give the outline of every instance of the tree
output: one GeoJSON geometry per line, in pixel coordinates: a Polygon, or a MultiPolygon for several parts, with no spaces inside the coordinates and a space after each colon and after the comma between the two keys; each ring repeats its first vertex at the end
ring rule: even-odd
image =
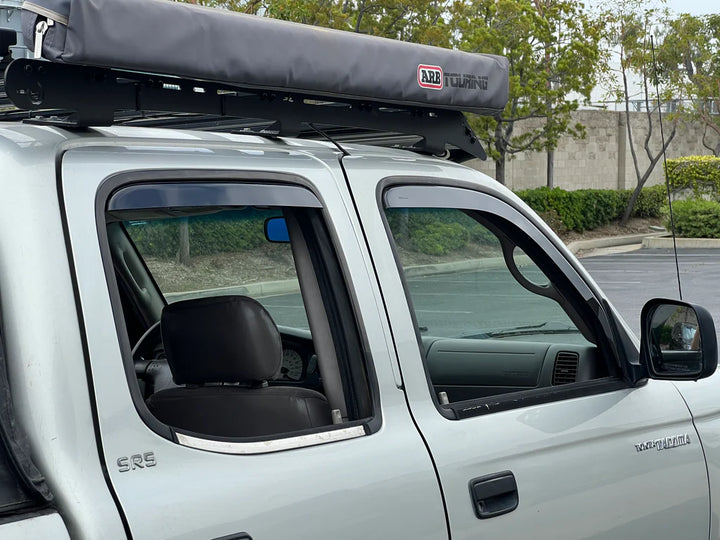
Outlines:
{"type": "Polygon", "coordinates": [[[264,0],[228,0],[224,1],[220,0],[174,0],[176,1],[209,7],[220,8],[251,14],[256,14],[263,9],[264,0]]]}
{"type": "Polygon", "coordinates": [[[273,18],[336,29],[345,30],[407,41],[447,47],[450,43],[449,31],[445,24],[445,17],[451,0],[232,0],[228,1],[216,0],[180,0],[190,3],[222,8],[252,14],[259,14],[273,18]]]}
{"type": "Polygon", "coordinates": [[[352,3],[353,20],[355,21],[354,31],[405,41],[445,47],[450,47],[450,33],[445,21],[451,0],[360,0],[352,3]]]}
{"type": "Polygon", "coordinates": [[[698,119],[704,123],[705,129],[703,144],[716,156],[720,156],[720,86],[720,15],[714,15],[695,17],[688,14],[682,14],[668,23],[664,38],[665,46],[659,60],[666,76],[674,85],[680,94],[687,97],[680,110],[692,119],[698,119]],[[711,145],[707,136],[708,129],[716,134],[716,144],[711,145]]]}
{"type": "MultiPolygon", "coordinates": [[[[651,81],[658,88],[662,81],[658,78],[662,73],[654,69],[654,57],[650,39],[651,33],[667,25],[669,18],[666,10],[644,9],[644,0],[619,0],[608,8],[605,16],[609,23],[608,43],[614,53],[618,55],[620,82],[621,86],[615,88],[616,95],[625,102],[625,124],[636,181],[636,185],[621,219],[621,225],[626,225],[642,189],[674,138],[677,132],[678,115],[673,115],[670,124],[672,128],[670,132],[663,140],[659,148],[653,147],[652,137],[660,114],[651,93],[651,81]],[[635,131],[630,115],[631,76],[637,78],[647,127],[642,146],[648,162],[641,164],[635,145],[635,131]]],[[[665,102],[673,95],[673,88],[668,83],[664,90],[665,102]]],[[[660,42],[655,44],[658,51],[664,51],[670,44],[660,42]]],[[[659,125],[662,134],[663,126],[659,125]]]]}
{"type": "Polygon", "coordinates": [[[588,99],[597,78],[601,55],[602,23],[585,13],[583,4],[570,0],[458,0],[452,8],[452,20],[456,46],[462,50],[504,55],[508,58],[510,69],[510,98],[505,110],[493,117],[470,117],[470,123],[486,146],[489,154],[495,162],[495,179],[504,184],[506,161],[519,152],[532,151],[551,151],[556,148],[560,137],[566,134],[576,137],[585,137],[584,126],[572,122],[571,113],[578,108],[580,99],[588,99]]]}

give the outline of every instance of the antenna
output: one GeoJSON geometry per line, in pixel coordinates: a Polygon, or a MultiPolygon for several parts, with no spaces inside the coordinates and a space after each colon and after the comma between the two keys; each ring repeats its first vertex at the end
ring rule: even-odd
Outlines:
{"type": "Polygon", "coordinates": [[[671,194],[670,189],[669,180],[667,176],[667,170],[666,149],[663,124],[662,119],[661,103],[659,91],[659,85],[653,35],[650,36],[653,63],[654,75],[658,109],[663,157],[663,166],[665,173],[665,181],[669,207],[671,230],[673,242],[673,248],[679,297],[680,301],[683,299],[682,292],[679,266],[674,219],[671,194]]]}
{"type": "Polygon", "coordinates": [[[342,153],[343,157],[350,155],[338,142],[325,132],[312,123],[308,123],[309,127],[331,143],[342,153]]]}

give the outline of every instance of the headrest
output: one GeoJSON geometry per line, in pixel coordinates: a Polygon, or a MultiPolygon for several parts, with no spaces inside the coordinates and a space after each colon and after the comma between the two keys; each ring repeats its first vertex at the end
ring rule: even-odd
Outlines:
{"type": "Polygon", "coordinates": [[[280,333],[270,315],[260,303],[251,298],[243,296],[220,296],[181,301],[164,306],[161,318],[162,337],[169,366],[176,384],[188,384],[253,382],[264,381],[274,377],[279,372],[282,361],[282,345],[280,333]]]}

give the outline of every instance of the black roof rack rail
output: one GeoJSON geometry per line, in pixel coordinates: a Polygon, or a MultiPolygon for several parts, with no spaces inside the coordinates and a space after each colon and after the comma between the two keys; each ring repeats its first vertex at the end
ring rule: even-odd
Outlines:
{"type": "MultiPolygon", "coordinates": [[[[213,117],[271,120],[271,128],[263,128],[262,135],[297,136],[306,131],[308,125],[339,126],[422,137],[411,149],[438,155],[447,154],[449,145],[478,159],[486,159],[485,152],[462,112],[422,106],[349,99],[275,90],[250,88],[192,79],[107,68],[52,63],[40,60],[18,59],[9,64],[5,76],[5,89],[8,97],[18,108],[33,111],[60,109],[66,111],[66,116],[47,117],[47,112],[28,121],[77,128],[117,124],[116,113],[134,111],[198,114],[213,117]]],[[[133,115],[123,114],[126,120],[133,115]]]]}

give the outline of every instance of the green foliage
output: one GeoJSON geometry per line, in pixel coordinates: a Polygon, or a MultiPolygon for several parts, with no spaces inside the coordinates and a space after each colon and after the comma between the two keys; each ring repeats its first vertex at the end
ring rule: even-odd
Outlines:
{"type": "Polygon", "coordinates": [[[545,211],[540,211],[536,212],[543,221],[557,234],[561,234],[567,232],[568,229],[562,221],[558,213],[553,209],[549,209],[545,211]]]}
{"type": "Polygon", "coordinates": [[[179,248],[180,226],[178,220],[163,220],[152,222],[130,222],[126,223],[126,228],[130,237],[143,257],[152,256],[162,258],[174,258],[179,248]]]}
{"type": "Polygon", "coordinates": [[[496,247],[498,243],[496,237],[483,226],[468,216],[457,210],[447,209],[387,209],[386,216],[395,240],[398,245],[408,250],[433,255],[444,255],[464,248],[470,243],[496,247]]]}
{"type": "MultiPolygon", "coordinates": [[[[673,202],[673,214],[676,233],[679,236],[689,238],[720,238],[720,203],[713,201],[709,201],[697,199],[691,200],[673,202]]],[[[670,227],[668,214],[666,211],[666,227],[670,227]]]]}
{"type": "MultiPolygon", "coordinates": [[[[709,156],[690,156],[667,160],[666,173],[667,180],[672,191],[690,190],[694,198],[684,201],[674,201],[673,206],[673,213],[675,229],[678,236],[693,238],[720,238],[720,158],[709,156]]],[[[666,227],[670,227],[669,210],[666,206],[664,212],[666,227]]]]}
{"type": "MultiPolygon", "coordinates": [[[[644,188],[641,191],[636,202],[631,215],[640,218],[657,218],[662,216],[662,207],[666,204],[667,198],[667,191],[665,185],[661,184],[655,186],[644,188]]],[[[622,192],[629,200],[631,193],[630,189],[622,192]]],[[[624,205],[626,207],[627,201],[624,205]]]]}
{"type": "MultiPolygon", "coordinates": [[[[517,195],[534,210],[541,215],[551,212],[557,216],[565,228],[581,232],[585,230],[600,227],[620,218],[631,195],[631,190],[598,190],[594,189],[571,191],[566,191],[559,188],[552,188],[543,187],[534,189],[518,191],[517,195]]],[[[637,217],[659,217],[664,201],[663,186],[656,186],[643,189],[636,205],[633,215],[637,217]]]]}
{"type": "MultiPolygon", "coordinates": [[[[251,215],[247,211],[227,212],[216,215],[189,217],[188,222],[190,252],[192,256],[212,255],[218,253],[243,251],[259,247],[265,243],[264,224],[267,212],[262,215],[251,215]]],[[[173,258],[179,253],[180,231],[183,219],[162,219],[164,220],[129,222],[125,224],[128,233],[143,257],[173,258]]]]}
{"type": "Polygon", "coordinates": [[[249,250],[263,245],[266,241],[264,233],[264,218],[237,220],[231,215],[224,215],[222,219],[217,219],[212,216],[194,218],[189,220],[189,233],[192,255],[207,255],[224,252],[233,252],[249,250]]]}
{"type": "Polygon", "coordinates": [[[484,143],[489,155],[496,161],[496,179],[504,184],[504,161],[516,153],[530,150],[541,151],[556,149],[560,137],[566,133],[576,137],[585,137],[584,127],[571,121],[571,112],[579,107],[578,96],[587,100],[597,79],[601,57],[602,21],[592,19],[585,11],[582,4],[572,0],[457,0],[451,10],[455,45],[461,50],[498,54],[508,56],[510,73],[508,104],[502,113],[493,117],[471,116],[468,121],[484,143]],[[542,122],[526,122],[526,129],[519,130],[516,123],[543,118],[542,122]]]}
{"type": "Polygon", "coordinates": [[[659,51],[658,62],[665,82],[675,90],[675,95],[689,98],[681,103],[681,112],[692,120],[699,120],[705,124],[707,131],[715,132],[714,141],[703,137],[703,144],[720,157],[720,121],[715,113],[720,105],[720,95],[717,88],[720,83],[720,15],[693,16],[688,14],[681,14],[666,23],[664,43],[668,44],[659,51]]]}
{"type": "Polygon", "coordinates": [[[675,159],[667,159],[666,177],[673,191],[686,190],[691,190],[696,198],[710,197],[720,202],[720,158],[711,156],[689,156],[675,159]]]}
{"type": "Polygon", "coordinates": [[[413,238],[413,245],[416,251],[433,255],[444,255],[448,253],[462,248],[467,244],[468,236],[468,232],[459,223],[444,223],[437,222],[430,223],[421,229],[415,231],[413,238]]]}
{"type": "Polygon", "coordinates": [[[222,0],[179,0],[184,2],[220,8],[323,27],[356,32],[406,41],[448,47],[450,46],[450,30],[445,21],[450,0],[439,1],[415,0],[222,0]]]}

